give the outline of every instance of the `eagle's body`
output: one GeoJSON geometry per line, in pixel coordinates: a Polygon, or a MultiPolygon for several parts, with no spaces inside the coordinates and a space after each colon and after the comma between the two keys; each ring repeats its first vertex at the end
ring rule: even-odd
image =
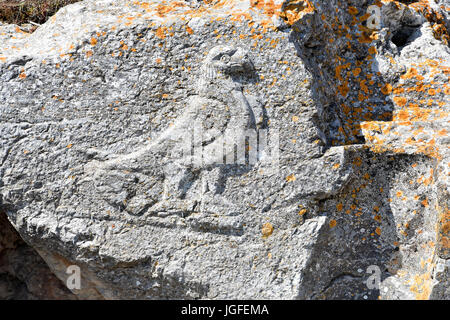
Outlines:
{"type": "MultiPolygon", "coordinates": [[[[223,160],[233,158],[234,149],[229,142],[238,142],[248,131],[256,129],[255,112],[243,92],[242,87],[242,74],[254,72],[253,66],[244,50],[225,46],[219,46],[212,49],[207,56],[202,67],[202,75],[196,85],[198,95],[191,97],[183,114],[168,128],[142,148],[134,152],[105,161],[96,165],[96,170],[131,170],[130,166],[142,163],[143,158],[159,162],[151,164],[153,172],[155,165],[161,168],[164,182],[164,186],[161,193],[152,202],[154,211],[186,210],[181,208],[192,208],[192,204],[187,204],[184,202],[201,201],[201,199],[184,199],[188,188],[192,187],[195,177],[191,171],[215,172],[212,174],[204,173],[201,195],[214,189],[214,183],[208,178],[218,174],[217,166],[223,165],[223,160]],[[193,151],[201,151],[200,157],[193,151]]],[[[261,119],[262,111],[258,110],[258,115],[261,119]]]]}

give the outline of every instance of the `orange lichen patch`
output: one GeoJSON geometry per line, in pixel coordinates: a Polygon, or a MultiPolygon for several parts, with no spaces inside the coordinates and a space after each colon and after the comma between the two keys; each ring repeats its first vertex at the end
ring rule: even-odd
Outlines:
{"type": "Polygon", "coordinates": [[[286,176],[286,181],[288,182],[292,182],[296,181],[296,178],[294,174],[289,175],[287,178],[286,176]]]}
{"type": "Polygon", "coordinates": [[[376,130],[380,127],[374,122],[364,122],[361,124],[361,128],[365,130],[376,130]]]}
{"type": "Polygon", "coordinates": [[[450,219],[449,222],[447,222],[443,224],[442,224],[441,228],[441,232],[445,234],[450,234],[450,219]]]}
{"type": "Polygon", "coordinates": [[[342,203],[338,203],[336,206],[336,208],[339,212],[343,210],[343,204],[342,203]]]}
{"type": "Polygon", "coordinates": [[[405,73],[407,74],[402,75],[401,78],[404,79],[410,79],[417,76],[418,74],[417,69],[413,68],[409,68],[407,72],[405,73]]]}
{"type": "Polygon", "coordinates": [[[362,71],[361,68],[355,68],[352,72],[355,77],[359,76],[359,75],[361,72],[362,71]]]}
{"type": "MultiPolygon", "coordinates": [[[[381,222],[381,216],[380,215],[376,215],[374,218],[375,221],[380,222],[381,222]]],[[[381,234],[381,231],[380,232],[381,234]]]]}
{"type": "Polygon", "coordinates": [[[170,4],[164,4],[166,3],[158,4],[156,8],[156,12],[159,17],[164,17],[169,13],[176,10],[178,7],[182,7],[186,6],[186,4],[182,2],[178,1],[171,1],[170,4]]]}
{"type": "MultiPolygon", "coordinates": [[[[359,25],[358,28],[362,30],[362,31],[357,39],[359,43],[365,44],[369,44],[378,39],[378,35],[376,31],[372,30],[361,25],[359,25]]],[[[368,60],[373,59],[373,56],[368,56],[367,58],[368,60]]]]}
{"type": "Polygon", "coordinates": [[[342,81],[344,80],[342,76],[341,75],[343,70],[348,68],[350,67],[350,63],[346,63],[348,64],[339,65],[335,67],[335,76],[338,80],[342,81]]]}
{"type": "MultiPolygon", "coordinates": [[[[280,10],[282,6],[283,5],[279,4],[275,5],[274,1],[272,0],[251,0],[250,3],[251,7],[259,10],[263,12],[270,17],[274,15],[276,13],[280,13],[280,10]]],[[[297,5],[294,2],[293,6],[297,5]]]]}
{"type": "Polygon", "coordinates": [[[363,22],[369,19],[372,15],[369,13],[367,13],[359,17],[359,21],[362,22],[363,22]]]}
{"type": "Polygon", "coordinates": [[[405,106],[407,102],[407,99],[404,97],[399,96],[395,96],[393,99],[395,104],[396,104],[401,107],[405,106]]]}
{"type": "Polygon", "coordinates": [[[307,213],[307,209],[301,209],[298,214],[301,216],[303,216],[307,213]]]}
{"type": "Polygon", "coordinates": [[[242,21],[243,19],[248,20],[252,20],[252,17],[250,13],[246,12],[233,12],[232,15],[231,21],[242,21]]]}
{"type": "Polygon", "coordinates": [[[373,55],[377,54],[377,49],[375,48],[377,47],[371,46],[368,51],[370,52],[368,53],[373,55]]]}
{"type": "Polygon", "coordinates": [[[267,238],[273,234],[274,228],[272,224],[270,223],[265,223],[262,227],[261,231],[263,236],[263,238],[267,238]]]}
{"type": "Polygon", "coordinates": [[[356,157],[353,161],[353,164],[356,166],[360,167],[362,164],[362,159],[360,157],[356,157]]]}
{"type": "Polygon", "coordinates": [[[432,26],[433,34],[435,38],[441,40],[448,45],[450,40],[450,36],[448,31],[445,25],[445,19],[442,14],[441,14],[431,7],[427,0],[420,0],[420,1],[413,3],[408,6],[415,9],[416,11],[420,13],[429,21],[431,26],[432,26]]]}
{"type": "Polygon", "coordinates": [[[377,227],[375,231],[375,232],[379,237],[381,234],[381,228],[377,227]]]}
{"type": "Polygon", "coordinates": [[[333,219],[333,221],[332,219],[329,223],[329,227],[332,228],[336,227],[337,225],[337,221],[333,219]]]}
{"type": "Polygon", "coordinates": [[[156,31],[156,33],[155,33],[157,37],[161,39],[165,39],[166,37],[167,27],[159,27],[156,31]]]}
{"type": "Polygon", "coordinates": [[[357,15],[359,11],[358,10],[356,7],[352,6],[351,5],[348,9],[348,12],[352,15],[357,15]]]}
{"type": "Polygon", "coordinates": [[[413,279],[413,283],[410,287],[410,291],[414,293],[415,295],[416,300],[428,300],[429,296],[430,296],[431,292],[432,285],[431,272],[428,272],[422,275],[415,275],[413,279]]]}
{"type": "Polygon", "coordinates": [[[93,46],[95,46],[98,42],[98,40],[94,37],[93,36],[90,40],[90,44],[93,46]]]}
{"type": "MultiPolygon", "coordinates": [[[[378,121],[363,123],[361,127],[367,142],[367,147],[376,153],[390,151],[397,153],[405,153],[405,148],[398,145],[400,143],[404,146],[408,146],[408,152],[412,152],[418,154],[423,154],[439,160],[442,159],[439,149],[436,145],[435,137],[439,136],[435,130],[426,132],[429,136],[425,139],[421,138],[422,139],[413,138],[421,133],[425,133],[423,127],[419,126],[418,128],[414,129],[411,128],[411,135],[400,134],[397,130],[397,128],[408,126],[412,126],[414,122],[408,121],[395,122],[395,126],[390,128],[391,124],[378,121]],[[395,145],[390,142],[394,137],[395,145]],[[379,138],[379,136],[387,138],[385,139],[379,138]]],[[[408,114],[406,110],[404,118],[408,120],[408,114]]],[[[401,112],[399,112],[401,118],[403,117],[401,112]]]]}
{"type": "Polygon", "coordinates": [[[440,241],[440,245],[444,250],[446,249],[450,249],[450,238],[448,237],[442,237],[440,241]]]}
{"type": "MultiPolygon", "coordinates": [[[[278,15],[282,18],[288,23],[286,24],[292,25],[296,22],[300,20],[305,14],[310,13],[315,11],[314,5],[308,0],[293,0],[282,8],[283,11],[278,15]]],[[[261,1],[256,1],[259,2],[261,1]]]]}
{"type": "Polygon", "coordinates": [[[409,114],[407,110],[401,110],[394,116],[394,120],[407,121],[409,118],[409,114]]]}
{"type": "Polygon", "coordinates": [[[388,83],[386,84],[382,87],[381,92],[385,95],[389,95],[392,91],[392,85],[388,83]]]}
{"type": "Polygon", "coordinates": [[[436,119],[440,119],[446,116],[446,113],[439,110],[435,110],[423,108],[421,108],[414,104],[410,104],[409,106],[405,108],[394,113],[393,120],[408,121],[424,121],[436,119]]]}
{"type": "Polygon", "coordinates": [[[369,92],[372,93],[369,90],[369,89],[366,84],[367,80],[361,80],[360,83],[361,90],[367,94],[369,94],[369,92]]]}
{"type": "Polygon", "coordinates": [[[342,85],[338,86],[339,93],[344,97],[346,97],[348,94],[350,90],[348,85],[348,81],[345,81],[342,85]]]}
{"type": "Polygon", "coordinates": [[[23,72],[22,71],[19,75],[20,80],[21,79],[25,79],[27,77],[25,73],[23,72]]]}

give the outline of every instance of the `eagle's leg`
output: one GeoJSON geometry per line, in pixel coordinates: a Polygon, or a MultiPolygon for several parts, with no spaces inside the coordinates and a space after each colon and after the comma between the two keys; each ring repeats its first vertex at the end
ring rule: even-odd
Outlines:
{"type": "Polygon", "coordinates": [[[212,196],[219,194],[223,191],[223,185],[222,181],[223,179],[223,175],[222,171],[220,167],[215,167],[207,169],[206,168],[203,172],[202,177],[202,195],[204,195],[208,194],[212,196]]]}
{"type": "Polygon", "coordinates": [[[206,213],[221,214],[227,215],[231,216],[239,214],[240,208],[231,201],[230,201],[223,196],[224,186],[225,182],[223,168],[221,167],[215,167],[211,169],[204,170],[202,176],[202,189],[200,207],[200,212],[206,213]]]}
{"type": "Polygon", "coordinates": [[[170,164],[165,167],[165,178],[163,196],[163,200],[176,199],[184,199],[188,190],[189,190],[192,185],[194,181],[194,177],[192,172],[186,167],[175,162],[170,164]]]}

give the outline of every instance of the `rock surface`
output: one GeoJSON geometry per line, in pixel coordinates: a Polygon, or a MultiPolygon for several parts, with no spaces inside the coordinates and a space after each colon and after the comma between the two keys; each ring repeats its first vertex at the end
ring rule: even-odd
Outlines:
{"type": "Polygon", "coordinates": [[[57,300],[61,299],[70,300],[76,299],[76,296],[68,290],[62,282],[54,275],[46,264],[34,249],[27,245],[20,237],[7,219],[5,214],[1,211],[0,218],[0,299],[5,300],[16,299],[23,300],[48,299],[57,300]]]}
{"type": "Polygon", "coordinates": [[[450,299],[449,273],[450,245],[448,125],[450,63],[448,1],[281,1],[163,1],[87,0],[65,7],[32,34],[20,32],[12,25],[0,25],[0,207],[25,241],[33,246],[59,278],[66,282],[68,265],[81,267],[81,288],[71,290],[82,299],[450,299]],[[216,147],[251,132],[255,133],[260,143],[254,149],[250,138],[244,154],[227,148],[222,155],[216,147]],[[232,154],[234,164],[221,164],[222,157],[232,154]],[[379,275],[379,285],[370,286],[373,276],[379,275]],[[202,148],[202,162],[194,156],[202,148]],[[204,134],[196,138],[196,129],[204,134]]]}

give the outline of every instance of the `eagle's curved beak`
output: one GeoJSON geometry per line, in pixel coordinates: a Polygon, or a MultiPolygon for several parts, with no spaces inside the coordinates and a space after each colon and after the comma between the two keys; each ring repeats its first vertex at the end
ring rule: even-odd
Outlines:
{"type": "Polygon", "coordinates": [[[253,71],[255,69],[253,64],[249,58],[246,53],[241,50],[237,50],[232,56],[228,64],[229,67],[232,71],[237,72],[253,71]]]}

